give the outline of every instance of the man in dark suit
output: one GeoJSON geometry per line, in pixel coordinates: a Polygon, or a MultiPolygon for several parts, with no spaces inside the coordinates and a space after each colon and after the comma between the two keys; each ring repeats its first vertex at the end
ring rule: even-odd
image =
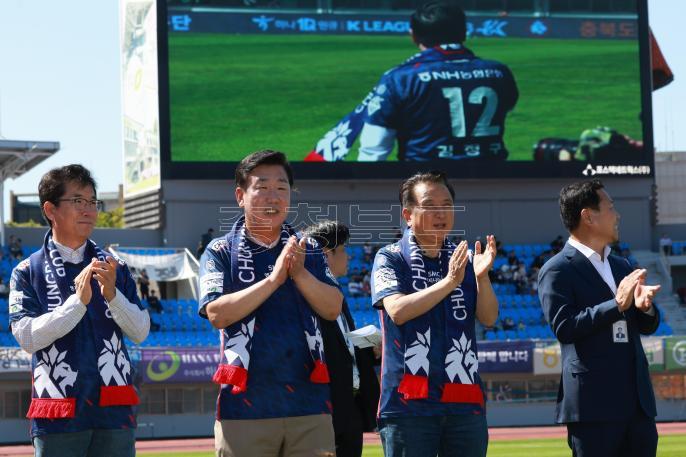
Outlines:
{"type": "MultiPolygon", "coordinates": [[[[362,453],[363,433],[373,431],[376,425],[376,412],[380,391],[378,380],[374,368],[376,358],[372,348],[357,349],[344,334],[355,329],[355,324],[346,301],[344,299],[341,313],[336,321],[321,320],[326,362],[329,370],[336,452],[337,457],[360,457],[362,453]]],[[[347,226],[334,221],[323,221],[306,229],[305,235],[316,240],[324,250],[331,274],[337,277],[345,276],[347,272],[348,257],[344,246],[350,236],[347,226]]]]}
{"type": "Polygon", "coordinates": [[[610,245],[618,240],[619,213],[614,209],[613,202],[599,180],[571,184],[561,190],[559,202],[562,220],[571,235],[562,250],[545,264],[539,274],[539,295],[544,314],[561,345],[562,355],[562,372],[557,401],[556,422],[567,424],[569,445],[574,457],[655,456],[657,447],[656,406],[645,354],[639,336],[653,333],[658,327],[660,315],[652,300],[659,287],[645,284],[646,270],[633,270],[625,259],[610,254],[610,245]]]}

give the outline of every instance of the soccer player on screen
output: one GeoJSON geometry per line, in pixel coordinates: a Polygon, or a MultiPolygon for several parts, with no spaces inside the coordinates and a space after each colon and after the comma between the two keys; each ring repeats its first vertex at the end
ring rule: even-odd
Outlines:
{"type": "Polygon", "coordinates": [[[466,37],[466,18],[461,8],[452,2],[445,0],[427,2],[413,13],[410,20],[412,39],[421,52],[384,74],[377,85],[367,107],[367,117],[360,136],[359,161],[381,161],[386,159],[392,151],[396,138],[398,143],[398,159],[406,161],[423,161],[439,159],[506,159],[508,152],[503,141],[506,114],[517,104],[518,92],[513,75],[507,66],[499,62],[479,58],[463,45],[466,37]]]}

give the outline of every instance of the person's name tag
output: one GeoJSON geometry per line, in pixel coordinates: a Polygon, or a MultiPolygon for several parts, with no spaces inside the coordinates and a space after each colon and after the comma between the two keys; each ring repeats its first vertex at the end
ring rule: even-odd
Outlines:
{"type": "Polygon", "coordinates": [[[613,324],[612,333],[613,331],[613,342],[618,343],[628,343],[628,333],[627,324],[626,320],[619,320],[613,324]]]}

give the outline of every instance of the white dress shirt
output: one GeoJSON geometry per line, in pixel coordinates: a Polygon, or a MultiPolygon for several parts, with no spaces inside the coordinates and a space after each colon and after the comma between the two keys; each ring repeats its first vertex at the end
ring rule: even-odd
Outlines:
{"type": "MultiPolygon", "coordinates": [[[[48,346],[71,331],[80,322],[87,310],[87,306],[80,301],[76,294],[71,294],[63,304],[50,312],[34,318],[27,316],[12,324],[11,328],[14,336],[25,351],[31,354],[48,346]]],[[[119,290],[115,289],[116,293],[115,298],[107,304],[113,319],[127,337],[136,343],[140,343],[147,337],[150,326],[150,318],[147,310],[141,310],[137,305],[130,302],[119,290]]],[[[79,264],[83,261],[86,243],[76,249],[72,249],[57,242],[52,239],[64,262],[79,264]]]]}
{"type": "Polygon", "coordinates": [[[596,270],[615,295],[617,291],[617,286],[614,279],[608,257],[611,251],[610,246],[605,246],[602,260],[598,253],[593,249],[570,237],[567,242],[574,247],[586,257],[587,257],[596,270]]]}

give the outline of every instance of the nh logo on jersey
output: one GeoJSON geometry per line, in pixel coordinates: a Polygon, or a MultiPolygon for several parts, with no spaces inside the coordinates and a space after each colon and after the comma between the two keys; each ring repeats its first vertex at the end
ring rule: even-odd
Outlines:
{"type": "Polygon", "coordinates": [[[429,372],[429,364],[428,355],[430,347],[430,328],[423,334],[417,331],[417,339],[410,345],[405,354],[405,364],[413,375],[416,375],[421,368],[427,376],[429,372]]]}
{"type": "Polygon", "coordinates": [[[446,368],[446,372],[453,383],[456,376],[461,384],[474,384],[475,380],[475,376],[478,370],[478,357],[472,349],[472,341],[463,333],[459,340],[452,339],[453,344],[448,353],[445,360],[446,368]]]}
{"type": "Polygon", "coordinates": [[[64,360],[68,351],[60,352],[53,343],[49,351],[40,351],[37,357],[38,362],[34,370],[34,387],[39,398],[44,398],[43,395],[46,391],[49,398],[66,398],[66,388],[73,386],[76,380],[78,372],[72,370],[69,364],[64,360]]]}
{"type": "Polygon", "coordinates": [[[116,385],[121,386],[127,385],[126,376],[130,374],[130,364],[126,357],[121,345],[121,341],[117,337],[116,332],[114,332],[110,340],[103,340],[105,346],[101,352],[98,361],[98,367],[104,384],[108,386],[113,378],[116,385]]]}

